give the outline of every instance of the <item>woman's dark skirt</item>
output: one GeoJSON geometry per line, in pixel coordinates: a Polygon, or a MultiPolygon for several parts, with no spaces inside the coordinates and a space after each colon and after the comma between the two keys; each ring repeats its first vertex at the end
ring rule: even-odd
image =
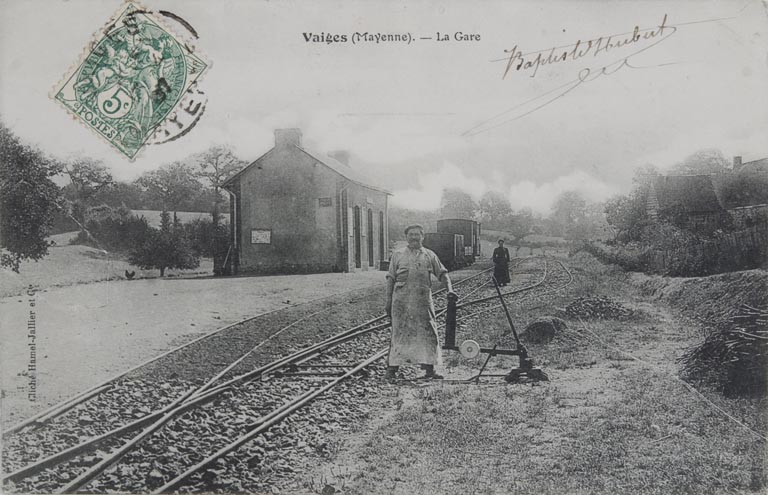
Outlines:
{"type": "Polygon", "coordinates": [[[494,269],[494,276],[499,284],[508,284],[510,281],[510,279],[508,267],[508,263],[505,262],[501,263],[496,263],[494,269]]]}

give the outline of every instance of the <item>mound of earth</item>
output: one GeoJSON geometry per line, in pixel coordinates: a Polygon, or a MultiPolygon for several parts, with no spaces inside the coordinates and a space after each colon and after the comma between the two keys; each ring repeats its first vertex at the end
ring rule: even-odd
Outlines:
{"type": "Polygon", "coordinates": [[[556,334],[561,332],[567,328],[566,322],[559,318],[555,317],[541,317],[529,324],[524,330],[521,335],[522,338],[531,343],[548,343],[554,338],[556,334]]]}
{"type": "Polygon", "coordinates": [[[592,296],[590,297],[580,297],[567,306],[565,312],[570,317],[588,319],[592,318],[625,320],[633,316],[632,310],[609,298],[604,296],[592,296]]]}
{"type": "Polygon", "coordinates": [[[720,391],[729,396],[742,395],[766,396],[768,381],[768,328],[765,324],[768,319],[768,309],[755,308],[744,304],[738,314],[732,317],[729,322],[720,325],[699,344],[689,349],[678,361],[683,364],[682,375],[690,380],[714,383],[720,391]]]}

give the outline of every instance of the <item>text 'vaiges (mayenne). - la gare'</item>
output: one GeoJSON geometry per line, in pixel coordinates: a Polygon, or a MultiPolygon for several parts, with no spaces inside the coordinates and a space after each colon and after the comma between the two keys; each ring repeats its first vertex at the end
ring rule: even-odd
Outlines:
{"type": "Polygon", "coordinates": [[[477,33],[467,33],[460,31],[455,31],[451,33],[436,32],[434,36],[416,36],[411,33],[389,33],[367,32],[356,32],[349,34],[338,34],[322,32],[318,33],[312,32],[303,32],[302,36],[305,42],[310,43],[341,44],[345,43],[360,44],[396,43],[409,44],[417,40],[425,41],[452,42],[477,42],[481,41],[481,35],[477,33]]]}

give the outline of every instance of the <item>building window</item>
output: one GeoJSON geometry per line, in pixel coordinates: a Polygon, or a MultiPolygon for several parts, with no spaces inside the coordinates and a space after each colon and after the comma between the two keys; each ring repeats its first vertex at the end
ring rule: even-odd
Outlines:
{"type": "Polygon", "coordinates": [[[251,244],[271,244],[271,230],[255,229],[251,229],[251,244]]]}
{"type": "Polygon", "coordinates": [[[318,199],[319,207],[330,207],[333,205],[332,202],[332,198],[328,197],[329,198],[320,198],[318,199]]]}

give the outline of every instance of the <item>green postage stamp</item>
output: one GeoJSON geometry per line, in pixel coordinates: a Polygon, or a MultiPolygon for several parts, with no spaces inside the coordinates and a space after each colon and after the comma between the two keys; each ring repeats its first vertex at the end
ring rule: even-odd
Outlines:
{"type": "Polygon", "coordinates": [[[151,141],[157,129],[181,104],[190,87],[196,83],[209,65],[186,43],[165,26],[150,12],[133,3],[127,3],[122,10],[99,34],[84,53],[82,58],[54,89],[52,96],[75,117],[105,139],[131,160],[151,141]]]}

